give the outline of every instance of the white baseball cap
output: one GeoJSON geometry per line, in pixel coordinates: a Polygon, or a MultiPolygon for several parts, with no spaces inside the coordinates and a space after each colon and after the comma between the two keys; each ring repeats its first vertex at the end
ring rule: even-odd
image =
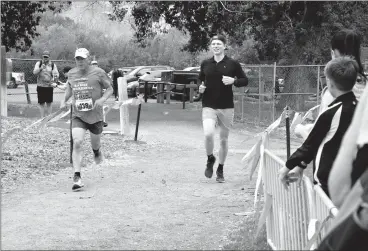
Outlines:
{"type": "Polygon", "coordinates": [[[89,56],[90,55],[88,50],[84,48],[80,48],[76,50],[75,54],[75,58],[77,57],[88,58],[89,56]]]}

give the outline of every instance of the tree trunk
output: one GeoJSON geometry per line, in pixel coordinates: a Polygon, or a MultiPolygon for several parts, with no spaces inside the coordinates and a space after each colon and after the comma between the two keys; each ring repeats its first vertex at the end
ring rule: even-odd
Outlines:
{"type": "MultiPolygon", "coordinates": [[[[281,78],[284,79],[284,88],[282,93],[292,93],[288,94],[280,95],[278,102],[276,98],[276,109],[279,111],[283,110],[288,105],[292,110],[299,111],[306,111],[306,101],[309,95],[301,94],[310,92],[309,89],[312,83],[311,81],[317,81],[311,75],[311,67],[299,66],[294,67],[278,67],[276,71],[277,73],[277,78],[281,78]]],[[[297,52],[298,48],[294,49],[293,57],[291,61],[291,65],[296,65],[300,64],[300,53],[297,52]]],[[[276,84],[277,86],[277,79],[276,84]]]]}

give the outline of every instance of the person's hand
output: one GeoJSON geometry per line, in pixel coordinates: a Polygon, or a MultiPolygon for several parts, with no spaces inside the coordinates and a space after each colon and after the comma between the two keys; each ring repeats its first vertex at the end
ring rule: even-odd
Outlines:
{"type": "Polygon", "coordinates": [[[203,94],[206,88],[207,87],[203,84],[202,83],[199,87],[199,93],[203,94]]]}
{"type": "Polygon", "coordinates": [[[60,109],[66,111],[68,108],[66,104],[65,100],[61,100],[60,105],[60,109]]]}
{"type": "Polygon", "coordinates": [[[94,104],[93,109],[103,108],[104,101],[101,97],[100,99],[96,100],[94,104]]]}
{"type": "Polygon", "coordinates": [[[42,62],[41,65],[40,69],[41,67],[41,71],[42,70],[46,69],[46,66],[44,62],[42,62]]]}
{"type": "Polygon", "coordinates": [[[296,167],[287,174],[287,176],[289,184],[295,182],[299,183],[297,184],[299,185],[301,184],[303,172],[305,170],[298,166],[296,167]]]}
{"type": "Polygon", "coordinates": [[[226,85],[230,85],[234,83],[235,79],[231,77],[225,76],[222,77],[222,82],[226,85]]]}
{"type": "Polygon", "coordinates": [[[281,182],[285,189],[288,190],[289,182],[290,184],[288,177],[288,173],[290,172],[290,168],[289,170],[286,166],[283,167],[278,170],[278,175],[281,182]]]}

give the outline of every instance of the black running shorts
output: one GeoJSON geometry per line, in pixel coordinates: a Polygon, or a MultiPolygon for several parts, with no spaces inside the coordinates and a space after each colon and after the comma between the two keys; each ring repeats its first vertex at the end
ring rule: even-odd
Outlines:
{"type": "Polygon", "coordinates": [[[82,128],[86,130],[88,130],[92,133],[98,135],[102,133],[103,129],[103,121],[100,121],[93,124],[90,124],[85,122],[79,118],[77,117],[76,117],[72,119],[72,128],[82,128]]]}
{"type": "Polygon", "coordinates": [[[41,104],[48,103],[52,103],[53,101],[53,87],[43,87],[37,86],[37,91],[38,103],[41,104]]]}

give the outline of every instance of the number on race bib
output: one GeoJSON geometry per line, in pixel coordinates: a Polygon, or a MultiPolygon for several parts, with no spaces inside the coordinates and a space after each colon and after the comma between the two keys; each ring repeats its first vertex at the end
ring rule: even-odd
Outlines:
{"type": "Polygon", "coordinates": [[[77,100],[76,103],[76,107],[78,111],[87,111],[92,110],[93,106],[92,99],[87,99],[85,100],[77,100]]]}

